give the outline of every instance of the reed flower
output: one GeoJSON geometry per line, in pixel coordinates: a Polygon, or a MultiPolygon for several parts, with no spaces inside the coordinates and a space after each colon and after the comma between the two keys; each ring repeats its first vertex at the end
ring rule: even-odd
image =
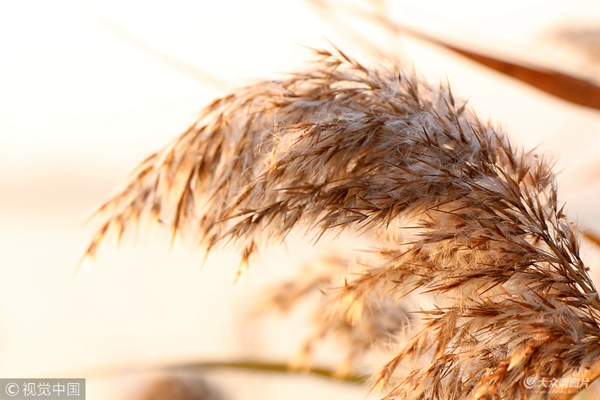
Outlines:
{"type": "Polygon", "coordinates": [[[86,253],[93,256],[100,241],[110,232],[120,233],[149,216],[169,227],[174,235],[192,232],[194,240],[208,250],[230,241],[239,248],[244,266],[260,246],[283,240],[293,229],[302,228],[318,236],[346,231],[364,235],[377,243],[376,257],[338,285],[327,304],[334,317],[321,321],[324,334],[341,320],[353,327],[399,303],[408,294],[431,297],[431,305],[420,310],[421,317],[412,321],[408,335],[390,328],[400,347],[389,363],[374,377],[376,386],[387,389],[389,399],[510,399],[551,398],[555,395],[526,388],[524,380],[533,376],[547,379],[577,376],[592,380],[599,374],[600,346],[600,305],[598,294],[579,255],[578,236],[559,202],[552,166],[544,157],[515,148],[500,129],[479,119],[462,100],[455,99],[448,84],[434,85],[398,67],[368,68],[340,52],[318,51],[313,68],[281,80],[266,81],[240,90],[207,106],[198,121],[165,149],[150,156],[140,166],[128,186],[98,211],[104,221],[86,253]],[[394,373],[401,366],[410,370],[408,374],[394,373]]]}

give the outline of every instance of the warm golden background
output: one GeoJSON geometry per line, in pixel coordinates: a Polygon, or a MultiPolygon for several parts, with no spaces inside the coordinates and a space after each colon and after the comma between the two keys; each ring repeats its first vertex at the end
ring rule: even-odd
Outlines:
{"type": "MultiPolygon", "coordinates": [[[[361,9],[375,10],[400,23],[451,43],[514,61],[548,67],[594,79],[600,70],[600,34],[568,44],[569,30],[600,28],[600,5],[594,1],[507,0],[500,2],[462,0],[338,1],[185,1],[156,2],[126,1],[29,1],[0,3],[0,377],[88,377],[88,399],[127,399],[140,383],[153,375],[148,368],[213,360],[256,358],[283,361],[293,354],[302,325],[302,316],[281,325],[270,319],[261,329],[245,317],[260,284],[286,274],[311,256],[308,244],[296,240],[289,249],[273,249],[234,287],[232,283],[238,261],[226,251],[212,256],[201,269],[202,252],[177,243],[171,253],[165,232],[129,240],[115,253],[109,243],[101,248],[97,262],[86,262],[77,275],[74,270],[94,230],[83,222],[126,180],[129,171],[149,153],[160,148],[193,121],[195,113],[212,99],[254,81],[301,68],[312,55],[304,46],[329,47],[328,40],[361,60],[380,60],[383,54],[400,59],[432,81],[449,79],[456,95],[467,99],[481,115],[502,123],[515,142],[556,158],[560,192],[573,220],[600,233],[600,112],[579,107],[546,95],[446,50],[404,35],[395,35],[367,18],[361,9]]],[[[366,392],[358,387],[311,378],[226,371],[206,372],[207,379],[229,399],[327,398],[362,399],[366,392]]],[[[588,244],[583,252],[599,285],[598,251],[588,244]]]]}

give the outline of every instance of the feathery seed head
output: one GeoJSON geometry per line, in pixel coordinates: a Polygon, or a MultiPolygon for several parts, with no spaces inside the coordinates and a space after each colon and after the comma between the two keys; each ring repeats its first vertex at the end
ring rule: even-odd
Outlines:
{"type": "MultiPolygon", "coordinates": [[[[500,130],[481,121],[463,102],[453,97],[448,85],[434,86],[398,68],[371,69],[342,54],[322,50],[313,68],[285,79],[260,83],[213,102],[205,109],[198,121],[165,149],[144,160],[128,186],[98,211],[106,219],[87,252],[92,256],[99,242],[110,232],[122,232],[148,213],[171,228],[174,235],[191,228],[207,251],[229,240],[241,248],[242,263],[247,263],[259,246],[284,239],[292,229],[302,227],[318,235],[349,230],[367,235],[380,243],[377,260],[351,276],[334,293],[330,317],[318,321],[321,336],[333,332],[356,332],[397,305],[399,300],[411,292],[432,295],[432,306],[421,311],[421,318],[414,320],[407,342],[376,378],[376,385],[390,388],[389,399],[484,399],[547,398],[524,387],[524,379],[532,376],[562,378],[596,366],[600,355],[600,305],[597,292],[579,255],[578,239],[559,204],[552,166],[543,158],[514,148],[500,130]],[[408,375],[396,378],[394,371],[412,359],[419,361],[408,375]]],[[[397,325],[389,330],[399,342],[406,339],[397,325]]],[[[382,331],[362,333],[370,344],[382,331]]]]}

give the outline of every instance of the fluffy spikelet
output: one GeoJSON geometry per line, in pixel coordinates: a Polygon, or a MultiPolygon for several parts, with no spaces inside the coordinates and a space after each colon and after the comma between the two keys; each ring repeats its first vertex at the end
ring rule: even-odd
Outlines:
{"type": "Polygon", "coordinates": [[[393,298],[386,297],[385,293],[373,292],[362,302],[356,304],[362,308],[358,320],[347,314],[347,307],[339,307],[339,298],[335,298],[344,279],[358,267],[355,261],[347,256],[336,254],[312,261],[301,269],[300,274],[292,279],[278,284],[264,292],[268,295],[256,308],[258,313],[263,313],[267,310],[275,310],[287,314],[292,308],[316,295],[319,298],[312,315],[313,332],[305,341],[294,365],[300,369],[309,364],[316,343],[327,338],[333,338],[338,349],[345,357],[335,373],[339,376],[343,376],[355,369],[360,362],[368,362],[373,350],[384,350],[393,343],[413,319],[403,305],[397,304],[393,298]]]}
{"type": "Polygon", "coordinates": [[[375,380],[379,386],[390,388],[389,399],[501,399],[548,398],[548,394],[536,394],[523,387],[523,379],[532,376],[561,378],[594,367],[600,358],[599,302],[596,290],[579,255],[578,241],[558,201],[554,177],[548,162],[532,153],[515,150],[501,131],[479,120],[462,102],[455,100],[447,85],[433,86],[398,68],[368,69],[342,54],[319,51],[314,68],[284,80],[264,82],[241,90],[208,106],[198,121],[168,147],[144,161],[127,187],[99,210],[105,221],[87,252],[92,256],[99,242],[111,231],[120,232],[149,214],[171,228],[174,235],[189,228],[207,249],[231,239],[242,249],[242,261],[246,263],[261,244],[284,239],[293,228],[301,226],[319,235],[346,230],[367,233],[381,241],[379,264],[368,267],[340,288],[337,301],[339,315],[346,313],[346,320],[358,321],[371,295],[378,292],[395,301],[413,291],[433,295],[435,306],[422,311],[422,318],[413,329],[414,334],[375,380]],[[419,361],[406,377],[395,377],[394,369],[411,359],[419,361]]]}

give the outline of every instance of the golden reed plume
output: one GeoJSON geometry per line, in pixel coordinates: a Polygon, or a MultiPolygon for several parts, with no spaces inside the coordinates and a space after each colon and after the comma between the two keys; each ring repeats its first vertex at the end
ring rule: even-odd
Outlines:
{"type": "MultiPolygon", "coordinates": [[[[207,106],[196,123],[162,151],[152,155],[141,164],[128,186],[98,211],[104,221],[86,253],[93,257],[99,243],[111,232],[119,234],[148,216],[171,228],[174,235],[191,231],[196,241],[208,250],[231,240],[240,250],[244,265],[261,246],[284,239],[295,227],[321,234],[346,231],[364,235],[378,243],[377,256],[345,278],[328,303],[332,317],[319,320],[324,334],[342,321],[349,327],[372,322],[373,315],[395,315],[388,330],[400,347],[393,359],[374,377],[376,386],[388,389],[387,398],[432,400],[569,398],[574,395],[531,386],[532,378],[543,383],[567,377],[588,383],[600,373],[600,306],[598,294],[579,255],[578,239],[557,198],[556,179],[546,158],[514,148],[499,129],[482,121],[461,101],[454,98],[448,84],[432,85],[399,67],[370,69],[339,52],[317,51],[318,59],[311,69],[282,80],[265,81],[238,91],[207,106]],[[431,307],[420,310],[420,318],[401,318],[405,311],[398,302],[409,293],[431,296],[431,307]],[[398,327],[405,322],[410,324],[409,333],[398,327]]],[[[341,270],[332,266],[332,274],[341,270]]]]}

